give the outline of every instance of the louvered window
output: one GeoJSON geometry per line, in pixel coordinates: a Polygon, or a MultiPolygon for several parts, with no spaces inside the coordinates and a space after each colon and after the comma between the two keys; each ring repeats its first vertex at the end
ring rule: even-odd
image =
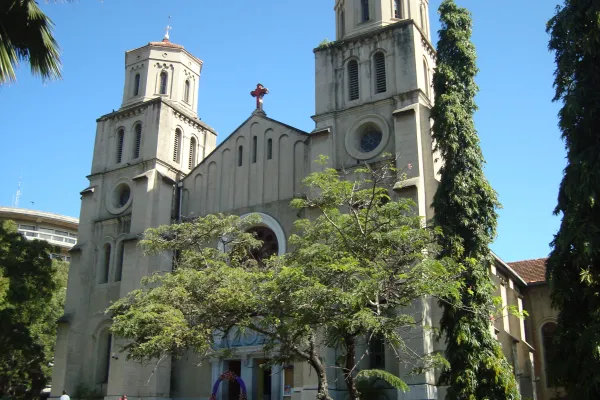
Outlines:
{"type": "Polygon", "coordinates": [[[351,60],[348,64],[347,68],[348,70],[349,95],[349,100],[355,100],[359,99],[359,79],[358,62],[355,60],[351,60]]]}
{"type": "Polygon", "coordinates": [[[117,144],[117,163],[121,163],[122,161],[123,150],[124,142],[124,130],[120,129],[118,132],[117,139],[118,143],[117,144]]]}
{"type": "Polygon", "coordinates": [[[140,85],[140,74],[136,74],[134,80],[134,96],[138,96],[139,95],[140,85]]]}
{"type": "Polygon", "coordinates": [[[402,17],[402,11],[401,7],[402,7],[400,0],[394,0],[394,17],[398,19],[401,19],[402,17]]]}
{"type": "Polygon", "coordinates": [[[272,139],[268,139],[267,144],[267,158],[268,160],[272,159],[272,139]]]}
{"type": "Polygon", "coordinates": [[[134,159],[139,158],[140,154],[142,135],[142,128],[141,124],[137,124],[135,127],[135,133],[134,154],[134,159]]]}
{"type": "Polygon", "coordinates": [[[160,75],[160,89],[159,93],[162,94],[167,94],[167,84],[168,76],[166,72],[164,70],[160,75]]]}
{"type": "Polygon", "coordinates": [[[362,18],[362,22],[368,21],[370,19],[369,12],[369,0],[361,0],[362,18]]]}
{"type": "Polygon", "coordinates": [[[190,84],[189,80],[186,80],[184,90],[184,101],[188,103],[189,103],[190,88],[190,84]]]}
{"type": "Polygon", "coordinates": [[[253,139],[252,157],[252,163],[256,163],[257,159],[257,136],[254,136],[253,139]]]}
{"type": "Polygon", "coordinates": [[[383,53],[379,52],[374,55],[375,80],[376,93],[381,93],[386,92],[386,76],[385,57],[383,53]]]}
{"type": "Polygon", "coordinates": [[[193,169],[195,167],[196,153],[196,140],[193,136],[190,141],[190,147],[188,164],[189,169],[193,169]]]}
{"type": "Polygon", "coordinates": [[[180,129],[176,129],[174,139],[173,157],[173,161],[179,163],[180,151],[182,135],[180,129]]]}

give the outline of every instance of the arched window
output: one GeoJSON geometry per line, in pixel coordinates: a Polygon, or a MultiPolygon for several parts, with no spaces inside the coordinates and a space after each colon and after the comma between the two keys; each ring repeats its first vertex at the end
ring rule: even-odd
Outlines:
{"type": "Polygon", "coordinates": [[[394,18],[401,19],[402,19],[402,9],[401,0],[395,0],[393,1],[394,5],[394,18]]]}
{"type": "Polygon", "coordinates": [[[109,275],[110,268],[111,254],[111,245],[107,243],[104,245],[101,263],[101,267],[99,273],[98,282],[101,284],[107,283],[109,275]]]}
{"type": "Polygon", "coordinates": [[[96,383],[100,384],[104,384],[108,383],[109,376],[112,342],[112,336],[108,329],[104,329],[99,335],[98,339],[97,358],[96,383]]]}
{"type": "Polygon", "coordinates": [[[358,62],[355,60],[350,60],[347,67],[348,73],[349,97],[350,101],[359,99],[359,77],[358,62]]]}
{"type": "Polygon", "coordinates": [[[243,146],[240,145],[238,148],[238,165],[240,168],[243,164],[243,146]]]}
{"type": "Polygon", "coordinates": [[[122,161],[123,150],[124,142],[124,130],[120,128],[117,134],[117,152],[116,159],[117,163],[121,163],[122,161]]]}
{"type": "Polygon", "coordinates": [[[115,274],[114,281],[119,283],[122,279],[122,275],[124,256],[124,245],[122,241],[118,246],[117,258],[116,263],[115,270],[115,274]]]}
{"type": "Polygon", "coordinates": [[[253,136],[253,140],[252,157],[252,163],[256,163],[257,159],[257,136],[253,136]]]}
{"type": "Polygon", "coordinates": [[[272,159],[272,152],[273,148],[272,143],[272,139],[268,139],[267,144],[267,158],[268,160],[272,159]]]}
{"type": "Polygon", "coordinates": [[[196,161],[196,150],[197,144],[196,139],[197,138],[193,137],[190,139],[190,143],[189,156],[188,165],[189,169],[193,169],[195,167],[196,161]]]}
{"type": "Polygon", "coordinates": [[[272,256],[278,254],[279,248],[277,237],[275,233],[269,228],[264,226],[260,226],[249,229],[248,232],[254,234],[255,238],[263,243],[261,247],[256,249],[252,250],[252,255],[256,260],[260,262],[267,259],[272,256]]]}
{"type": "Polygon", "coordinates": [[[367,21],[370,19],[369,12],[369,0],[361,0],[362,21],[363,22],[367,21]]]}
{"type": "Polygon", "coordinates": [[[139,122],[135,127],[135,133],[134,152],[133,157],[134,159],[139,158],[140,154],[141,145],[142,133],[142,126],[139,122]]]}
{"type": "Polygon", "coordinates": [[[375,83],[375,88],[376,93],[383,93],[387,91],[386,84],[386,76],[385,55],[381,52],[377,52],[374,56],[375,83]]]}
{"type": "Polygon", "coordinates": [[[554,322],[548,322],[542,326],[542,337],[544,368],[546,375],[546,387],[554,387],[557,386],[556,379],[551,372],[549,368],[550,363],[554,359],[556,350],[555,339],[555,333],[558,325],[554,322]]]}
{"type": "Polygon", "coordinates": [[[181,131],[178,127],[175,131],[175,133],[173,143],[173,161],[179,163],[181,143],[182,141],[182,133],[181,131]]]}
{"type": "Polygon", "coordinates": [[[427,12],[425,6],[426,5],[422,2],[421,1],[420,10],[421,28],[426,34],[427,36],[427,12]]]}
{"type": "Polygon", "coordinates": [[[140,87],[140,81],[141,77],[139,73],[135,75],[134,80],[134,96],[138,96],[139,95],[140,87]]]}
{"type": "Polygon", "coordinates": [[[429,74],[429,68],[426,60],[424,58],[423,63],[424,79],[425,89],[425,93],[428,98],[430,97],[430,88],[431,84],[429,74]]]}
{"type": "Polygon", "coordinates": [[[184,92],[184,101],[188,103],[189,103],[190,87],[190,81],[188,80],[185,81],[184,92]]]}
{"type": "Polygon", "coordinates": [[[159,94],[167,94],[167,86],[168,76],[167,72],[163,71],[160,74],[160,85],[159,90],[160,88],[159,94]]]}

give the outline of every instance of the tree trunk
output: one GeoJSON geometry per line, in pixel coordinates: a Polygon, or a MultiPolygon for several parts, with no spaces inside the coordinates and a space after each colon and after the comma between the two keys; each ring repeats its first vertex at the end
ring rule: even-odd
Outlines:
{"type": "Polygon", "coordinates": [[[330,396],[328,390],[328,382],[325,368],[321,362],[317,357],[313,355],[309,361],[309,364],[314,368],[318,378],[318,392],[316,398],[318,400],[334,400],[330,396]]]}
{"type": "Polygon", "coordinates": [[[359,400],[360,394],[356,386],[356,382],[353,373],[355,369],[356,363],[356,345],[354,337],[345,337],[346,349],[346,359],[345,366],[343,369],[344,378],[347,388],[350,400],[359,400]]]}

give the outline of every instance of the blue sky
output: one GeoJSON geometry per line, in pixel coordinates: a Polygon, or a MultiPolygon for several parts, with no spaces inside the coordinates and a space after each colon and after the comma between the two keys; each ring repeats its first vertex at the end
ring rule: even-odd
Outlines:
{"type": "MultiPolygon", "coordinates": [[[[324,38],[335,39],[333,0],[306,0],[299,2],[283,0],[244,1],[152,0],[81,0],[74,4],[41,4],[44,10],[56,23],[55,34],[63,53],[63,80],[46,84],[31,76],[25,64],[18,70],[18,83],[0,87],[0,205],[10,206],[21,174],[22,182],[20,206],[74,216],[79,214],[79,192],[87,186],[86,175],[90,172],[96,118],[120,106],[124,80],[124,52],[162,38],[168,15],[172,16],[171,39],[204,61],[198,109],[200,117],[218,131],[220,141],[251,114],[255,106],[249,93],[259,81],[271,90],[264,103],[269,116],[307,131],[315,127],[310,117],[314,112],[314,49],[324,38]]],[[[474,41],[477,47],[480,72],[477,81],[481,89],[477,102],[480,109],[475,118],[487,164],[486,173],[505,207],[500,211],[499,232],[492,250],[508,261],[546,256],[560,220],[552,215],[565,161],[564,147],[557,126],[558,104],[552,103],[553,57],[548,51],[545,26],[559,0],[506,0],[501,3],[478,0],[457,0],[458,4],[472,10],[474,21],[474,41]]],[[[431,25],[435,43],[439,27],[437,8],[441,0],[430,0],[431,25]]]]}

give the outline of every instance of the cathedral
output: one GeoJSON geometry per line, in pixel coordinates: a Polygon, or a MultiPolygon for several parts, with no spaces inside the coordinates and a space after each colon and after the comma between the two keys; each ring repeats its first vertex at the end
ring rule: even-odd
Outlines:
{"type": "MultiPolygon", "coordinates": [[[[262,97],[269,91],[260,83],[252,94],[256,99],[256,110],[217,146],[217,132],[196,114],[203,61],[169,40],[168,32],[164,39],[126,52],[122,107],[98,118],[89,186],[82,191],[78,243],[70,252],[71,264],[64,316],[59,321],[52,385],[53,397],[65,390],[74,397],[116,400],[123,394],[132,399],[163,400],[209,399],[226,370],[235,373],[250,400],[310,400],[316,395],[316,379],[308,364],[279,365],[268,370],[257,367],[262,363],[260,340],[250,334],[230,344],[236,347],[235,358],[199,360],[192,355],[147,366],[129,361],[119,350],[121,341],[110,334],[111,319],[104,311],[113,302],[139,287],[143,276],[172,270],[172,259],[166,256],[144,257],[137,243],[145,229],[212,213],[259,214],[262,223],[253,228],[275,253],[284,254],[297,214],[288,203],[302,191],[301,181],[318,167],[312,161],[325,154],[331,167],[341,168],[378,160],[395,153],[399,169],[409,173],[397,186],[402,196],[413,197],[423,218],[432,218],[431,202],[438,183],[440,162],[432,148],[430,112],[433,100],[431,80],[435,65],[435,49],[431,42],[427,0],[335,0],[336,42],[324,43],[315,49],[315,128],[309,133],[268,117],[262,106],[262,97]]],[[[550,400],[557,392],[545,376],[544,345],[550,346],[556,315],[549,305],[544,259],[509,265],[497,257],[490,269],[503,305],[529,311],[530,317],[525,320],[506,314],[490,325],[512,366],[524,398],[550,400]]],[[[411,387],[406,394],[379,384],[375,397],[382,400],[405,400],[444,399],[445,389],[437,384],[436,370],[409,377],[405,368],[381,342],[361,363],[362,368],[379,367],[402,377],[411,387]]],[[[437,341],[429,330],[423,328],[409,343],[418,355],[444,351],[443,341],[437,341]]],[[[419,305],[424,325],[436,325],[442,313],[433,300],[423,299],[419,305]]],[[[243,398],[239,382],[223,382],[213,399],[228,400],[243,398]]],[[[336,400],[348,398],[339,371],[331,370],[329,391],[336,400]]]]}

